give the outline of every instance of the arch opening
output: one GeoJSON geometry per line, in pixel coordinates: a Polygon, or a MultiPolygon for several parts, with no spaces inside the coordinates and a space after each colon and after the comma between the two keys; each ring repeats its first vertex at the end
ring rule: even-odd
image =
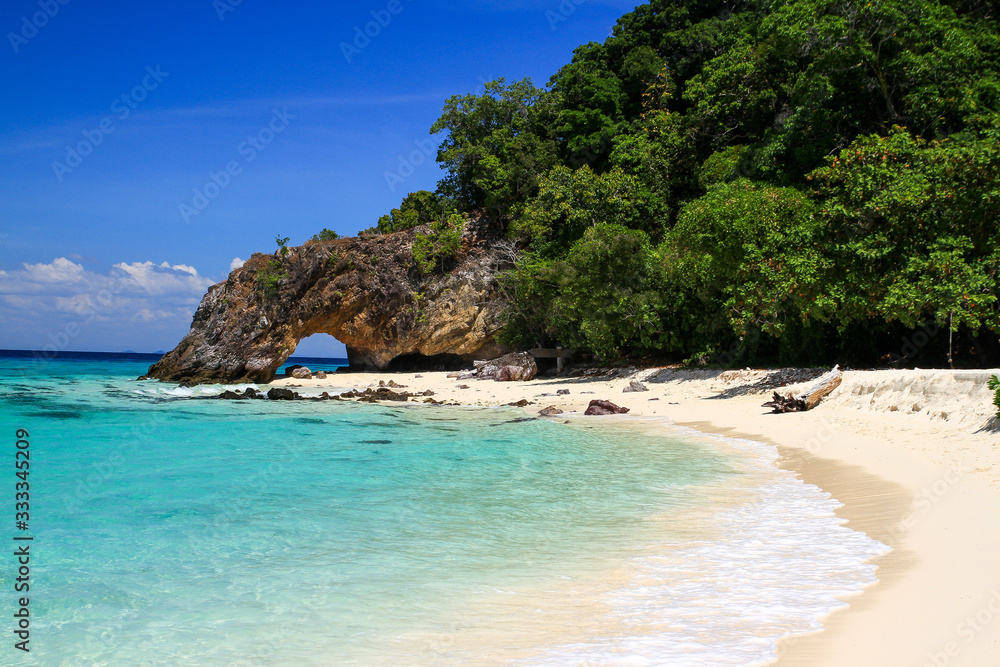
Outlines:
{"type": "Polygon", "coordinates": [[[280,376],[286,373],[290,367],[301,365],[309,367],[313,371],[323,370],[329,373],[334,372],[339,368],[348,366],[346,345],[327,333],[316,333],[301,339],[296,346],[293,352],[277,370],[276,375],[280,376]]]}

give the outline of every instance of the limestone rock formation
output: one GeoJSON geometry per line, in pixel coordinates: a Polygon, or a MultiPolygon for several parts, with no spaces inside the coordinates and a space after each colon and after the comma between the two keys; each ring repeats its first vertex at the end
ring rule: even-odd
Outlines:
{"type": "Polygon", "coordinates": [[[148,377],[188,384],[211,382],[269,382],[295,349],[299,341],[316,333],[327,333],[346,344],[351,367],[364,370],[419,369],[464,365],[476,359],[493,358],[506,352],[495,340],[503,304],[496,280],[499,254],[493,251],[499,234],[484,220],[471,220],[466,226],[461,250],[446,274],[422,275],[412,256],[413,240],[422,227],[388,235],[341,239],[293,248],[286,256],[255,254],[225,281],[210,288],[195,315],[191,329],[177,347],[149,369],[148,377]],[[271,293],[264,289],[261,278],[269,272],[280,277],[271,293]]]}

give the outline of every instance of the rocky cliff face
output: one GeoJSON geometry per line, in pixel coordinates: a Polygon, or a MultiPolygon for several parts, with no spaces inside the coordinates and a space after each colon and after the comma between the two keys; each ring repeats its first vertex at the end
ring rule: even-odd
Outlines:
{"type": "Polygon", "coordinates": [[[470,221],[463,237],[463,246],[452,268],[444,275],[421,276],[412,256],[412,245],[417,229],[384,236],[342,239],[294,248],[285,256],[256,254],[224,282],[210,288],[195,315],[191,329],[177,347],[149,369],[149,377],[188,384],[211,382],[268,382],[296,348],[299,341],[315,333],[328,333],[347,345],[350,366],[362,369],[453,367],[475,359],[491,358],[505,352],[495,339],[503,303],[496,284],[497,260],[495,235],[483,221],[470,221]],[[272,261],[278,261],[284,274],[274,294],[263,295],[257,278],[272,261]]]}

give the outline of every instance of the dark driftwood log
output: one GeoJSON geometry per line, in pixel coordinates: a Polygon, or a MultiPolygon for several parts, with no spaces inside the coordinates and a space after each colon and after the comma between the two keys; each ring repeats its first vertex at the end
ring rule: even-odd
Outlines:
{"type": "Polygon", "coordinates": [[[764,404],[763,407],[770,407],[774,413],[782,413],[812,410],[824,397],[828,395],[841,384],[843,375],[838,365],[829,372],[820,377],[802,392],[797,395],[788,394],[787,396],[781,396],[778,392],[774,392],[772,400],[764,404]]]}
{"type": "Polygon", "coordinates": [[[764,403],[762,407],[767,407],[772,408],[773,413],[781,413],[806,411],[805,402],[795,398],[790,394],[787,396],[781,396],[778,392],[774,392],[772,400],[768,402],[764,403]]]}

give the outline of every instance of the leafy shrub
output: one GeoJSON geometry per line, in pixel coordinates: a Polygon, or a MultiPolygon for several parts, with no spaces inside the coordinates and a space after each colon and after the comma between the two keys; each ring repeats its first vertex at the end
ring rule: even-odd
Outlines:
{"type": "MultiPolygon", "coordinates": [[[[277,295],[281,280],[287,275],[282,266],[281,259],[271,258],[258,272],[256,278],[256,287],[258,292],[264,300],[272,299],[277,295]]],[[[280,258],[287,256],[290,252],[287,247],[288,237],[283,238],[279,236],[276,241],[280,258]]]]}
{"type": "Polygon", "coordinates": [[[527,254],[501,280],[515,316],[504,333],[504,340],[518,340],[519,331],[531,331],[538,339],[590,350],[607,358],[614,358],[626,350],[651,351],[666,343],[662,318],[664,299],[656,258],[645,233],[617,225],[601,223],[587,229],[582,238],[574,244],[564,259],[546,261],[535,254],[527,254]]]}
{"type": "Polygon", "coordinates": [[[997,409],[997,417],[1000,418],[1000,377],[993,375],[988,379],[988,387],[995,393],[993,402],[997,409]]]}
{"type": "Polygon", "coordinates": [[[287,247],[287,243],[290,239],[290,237],[281,237],[276,237],[276,242],[278,246],[280,255],[284,257],[288,255],[290,251],[287,247]]]}
{"type": "Polygon", "coordinates": [[[715,185],[730,182],[737,179],[745,169],[744,164],[747,152],[747,146],[738,145],[728,147],[712,154],[705,160],[698,171],[698,182],[702,188],[707,189],[715,185]]]}
{"type": "Polygon", "coordinates": [[[258,271],[256,279],[258,293],[266,300],[273,298],[277,295],[280,282],[286,275],[286,273],[281,266],[281,262],[275,259],[270,259],[263,268],[258,271]]]}
{"type": "Polygon", "coordinates": [[[642,227],[649,218],[637,179],[616,167],[604,175],[598,175],[588,165],[575,170],[560,165],[541,179],[537,196],[518,209],[518,218],[510,225],[511,234],[531,241],[546,254],[565,250],[582,237],[587,229],[599,223],[619,224],[632,228],[642,227]]]}
{"type": "Polygon", "coordinates": [[[309,239],[312,242],[316,242],[333,241],[341,238],[339,234],[331,230],[324,228],[323,230],[309,239]]]}
{"type": "Polygon", "coordinates": [[[799,303],[812,297],[795,281],[810,269],[810,236],[815,224],[815,205],[794,188],[780,188],[741,179],[714,187],[704,196],[685,205],[661,252],[670,259],[669,281],[693,293],[704,306],[702,331],[724,331],[727,318],[741,335],[752,324],[762,326],[769,334],[780,335],[789,322],[797,317],[799,303]],[[801,270],[792,272],[789,265],[801,270]]]}
{"type": "Polygon", "coordinates": [[[465,221],[462,215],[453,213],[441,219],[431,223],[429,233],[418,233],[413,244],[413,255],[421,271],[427,275],[438,270],[445,270],[450,260],[454,259],[461,247],[465,221]]]}
{"type": "Polygon", "coordinates": [[[380,217],[376,226],[363,231],[362,233],[368,235],[388,234],[413,228],[439,219],[446,209],[447,200],[433,192],[422,190],[407,195],[398,208],[394,209],[387,215],[380,217]]]}

